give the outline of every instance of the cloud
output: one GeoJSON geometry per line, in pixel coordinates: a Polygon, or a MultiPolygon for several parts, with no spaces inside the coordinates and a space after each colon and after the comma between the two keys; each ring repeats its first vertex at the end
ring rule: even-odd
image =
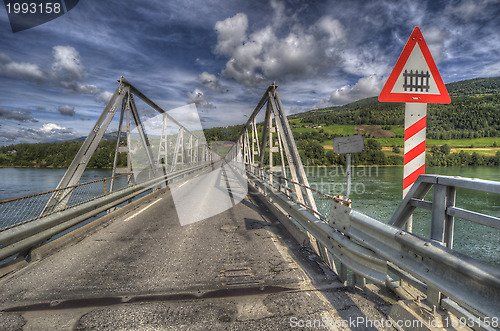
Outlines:
{"type": "Polygon", "coordinates": [[[85,77],[83,64],[82,66],[79,52],[74,48],[70,46],[54,46],[52,54],[53,56],[53,62],[50,70],[42,70],[38,65],[30,63],[21,63],[13,61],[10,57],[3,53],[0,53],[0,75],[29,81],[44,85],[62,87],[65,93],[91,95],[95,96],[95,101],[99,103],[107,103],[111,97],[112,93],[101,89],[97,86],[92,84],[85,84],[81,82],[85,77]]]}
{"type": "Polygon", "coordinates": [[[500,76],[500,61],[498,61],[498,62],[487,65],[478,72],[478,77],[496,77],[500,76]]]}
{"type": "Polygon", "coordinates": [[[94,99],[95,99],[96,102],[103,104],[107,104],[113,95],[113,93],[108,91],[102,91],[96,95],[94,99]]]}
{"type": "Polygon", "coordinates": [[[316,22],[316,28],[327,35],[329,44],[334,44],[332,43],[345,39],[346,35],[343,25],[339,21],[335,19],[330,16],[324,16],[316,22]]]}
{"type": "Polygon", "coordinates": [[[43,83],[46,79],[45,75],[38,65],[29,63],[22,63],[14,61],[4,53],[0,53],[0,75],[15,78],[23,79],[38,83],[43,83]]]}
{"type": "Polygon", "coordinates": [[[24,137],[44,142],[53,141],[65,141],[77,138],[79,135],[76,131],[71,128],[66,128],[54,123],[47,123],[43,124],[41,128],[37,130],[35,129],[25,128],[18,131],[26,133],[24,137]]]}
{"type": "Polygon", "coordinates": [[[15,142],[20,136],[18,131],[10,130],[1,130],[0,133],[0,142],[9,143],[15,142]]]}
{"type": "Polygon", "coordinates": [[[379,94],[385,84],[386,78],[379,78],[378,76],[372,75],[373,76],[364,77],[358,80],[358,81],[354,86],[348,85],[343,86],[336,90],[332,92],[328,100],[323,100],[318,104],[314,107],[320,108],[337,105],[342,105],[362,99],[375,96],[379,94]]]}
{"type": "Polygon", "coordinates": [[[67,105],[63,105],[58,107],[58,112],[63,115],[66,116],[75,116],[75,108],[71,106],[67,105]]]}
{"type": "Polygon", "coordinates": [[[8,110],[0,106],[0,119],[5,120],[13,120],[21,122],[29,122],[27,121],[35,122],[39,122],[31,116],[31,112],[28,110],[8,110]]]}
{"type": "Polygon", "coordinates": [[[486,10],[486,7],[491,3],[495,3],[495,1],[483,0],[466,0],[464,1],[455,1],[448,4],[445,11],[450,15],[454,16],[457,19],[465,21],[469,21],[479,16],[483,15],[486,10]]]}
{"type": "Polygon", "coordinates": [[[374,45],[369,45],[367,46],[360,46],[355,49],[349,49],[344,51],[341,57],[341,65],[344,72],[358,76],[383,75],[390,71],[392,62],[394,60],[389,60],[382,50],[378,47],[374,45]]]}
{"type": "Polygon", "coordinates": [[[61,130],[66,129],[54,123],[45,123],[47,124],[43,124],[41,129],[39,131],[47,133],[49,133],[53,131],[61,130]]]}
{"type": "Polygon", "coordinates": [[[95,85],[85,84],[81,84],[77,82],[69,82],[63,84],[65,92],[69,93],[78,94],[90,94],[95,95],[101,93],[101,90],[95,85]]]}
{"type": "Polygon", "coordinates": [[[188,104],[194,103],[198,108],[207,109],[212,109],[217,108],[212,104],[207,101],[208,97],[201,90],[197,89],[196,89],[192,92],[188,92],[188,104]]]}
{"type": "Polygon", "coordinates": [[[70,46],[53,46],[53,53],[54,61],[52,67],[53,72],[57,78],[65,82],[83,79],[83,67],[80,61],[80,56],[76,49],[70,46]]]}
{"type": "Polygon", "coordinates": [[[287,115],[295,114],[297,113],[304,112],[304,111],[308,110],[303,107],[299,106],[291,106],[287,113],[287,115]]]}
{"type": "Polygon", "coordinates": [[[254,87],[266,84],[273,80],[283,81],[289,78],[301,78],[316,74],[321,75],[338,64],[340,51],[345,45],[346,32],[341,22],[328,15],[322,17],[315,23],[306,27],[291,18],[282,19],[283,11],[277,12],[283,5],[276,1],[271,5],[275,11],[273,15],[281,17],[269,25],[247,35],[248,19],[243,12],[215,24],[215,30],[218,36],[218,42],[214,53],[229,57],[224,70],[222,72],[224,76],[231,78],[248,87],[254,87]],[[276,33],[278,29],[277,24],[283,25],[286,21],[292,24],[288,34],[280,38],[276,33]]]}
{"type": "Polygon", "coordinates": [[[81,84],[77,82],[73,82],[69,83],[65,83],[64,91],[68,93],[77,94],[82,94],[91,95],[95,96],[94,99],[97,103],[103,104],[107,104],[111,98],[113,94],[112,92],[102,90],[95,85],[89,84],[81,84]]]}
{"type": "Polygon", "coordinates": [[[434,26],[427,28],[423,29],[422,33],[425,37],[426,44],[427,44],[431,53],[432,57],[437,64],[446,59],[445,46],[445,41],[449,39],[449,35],[448,30],[434,26]]]}
{"type": "Polygon", "coordinates": [[[4,130],[0,131],[0,141],[9,143],[30,142],[50,142],[65,141],[75,139],[79,137],[79,134],[71,128],[66,128],[54,123],[45,123],[40,129],[26,128],[21,128],[18,130],[4,130]]]}
{"type": "Polygon", "coordinates": [[[220,92],[227,92],[227,89],[222,86],[220,80],[214,75],[207,72],[204,72],[198,76],[198,79],[204,87],[220,92]]]}
{"type": "Polygon", "coordinates": [[[230,56],[234,50],[244,42],[246,38],[246,31],[248,27],[248,20],[247,16],[243,13],[239,13],[234,16],[223,21],[216,22],[215,27],[215,31],[217,32],[217,36],[218,42],[215,49],[216,54],[226,55],[230,56]]]}

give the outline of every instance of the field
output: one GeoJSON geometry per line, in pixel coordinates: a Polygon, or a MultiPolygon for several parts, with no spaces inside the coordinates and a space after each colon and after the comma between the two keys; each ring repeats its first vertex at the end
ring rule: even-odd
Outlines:
{"type": "MultiPolygon", "coordinates": [[[[403,155],[404,137],[404,130],[403,126],[397,125],[391,125],[389,130],[384,130],[378,125],[329,125],[331,126],[311,127],[296,127],[291,130],[295,133],[315,131],[323,129],[325,133],[338,134],[345,136],[356,134],[363,134],[370,139],[374,139],[382,145],[382,150],[387,156],[392,155],[403,155]],[[397,146],[401,149],[400,153],[393,153],[393,146],[397,146]]],[[[481,155],[492,156],[500,151],[500,137],[483,137],[485,138],[465,139],[445,140],[427,139],[427,150],[429,153],[433,146],[441,146],[446,144],[450,146],[452,153],[458,153],[463,150],[466,153],[471,154],[475,152],[481,155]]],[[[326,140],[321,143],[325,149],[329,150],[333,149],[331,140],[326,140]]],[[[294,126],[301,126],[300,119],[294,119],[294,126]]]]}

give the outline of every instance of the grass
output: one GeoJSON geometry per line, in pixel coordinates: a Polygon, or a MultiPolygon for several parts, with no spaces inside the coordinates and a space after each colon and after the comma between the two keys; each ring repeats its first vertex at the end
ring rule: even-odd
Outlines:
{"type": "Polygon", "coordinates": [[[355,133],[355,126],[353,125],[330,125],[332,126],[327,126],[323,127],[324,131],[331,134],[340,134],[344,136],[354,135],[355,133]]]}
{"type": "Polygon", "coordinates": [[[367,138],[370,139],[374,139],[379,142],[382,146],[391,146],[395,145],[399,146],[403,146],[404,142],[404,139],[402,138],[367,138]]]}
{"type": "Polygon", "coordinates": [[[451,151],[453,153],[460,153],[458,152],[463,151],[466,153],[471,154],[475,152],[479,154],[480,155],[488,156],[492,156],[496,155],[496,153],[500,151],[500,148],[496,147],[497,148],[492,147],[490,148],[473,148],[475,149],[467,148],[452,148],[451,151]]]}
{"type": "Polygon", "coordinates": [[[404,127],[399,125],[391,125],[390,128],[391,126],[391,131],[394,132],[395,135],[403,136],[404,134],[404,127]]]}
{"type": "MultiPolygon", "coordinates": [[[[483,138],[467,139],[445,140],[427,139],[427,146],[439,145],[443,145],[447,144],[453,148],[470,148],[473,144],[474,148],[479,147],[488,147],[492,146],[495,141],[499,147],[500,145],[500,138],[496,137],[487,137],[483,138]]],[[[381,143],[382,146],[390,146],[394,145],[403,146],[404,142],[404,138],[372,138],[381,143]]]]}
{"type": "Polygon", "coordinates": [[[444,140],[440,140],[428,139],[427,142],[428,145],[442,145],[447,144],[452,147],[469,147],[472,145],[475,147],[487,147],[492,146],[495,141],[500,146],[500,137],[483,137],[485,138],[466,139],[444,140]]]}
{"type": "MultiPolygon", "coordinates": [[[[475,152],[481,155],[492,156],[500,151],[500,147],[490,147],[495,143],[500,146],[500,137],[482,137],[484,138],[466,139],[443,140],[433,139],[427,139],[427,151],[430,152],[431,147],[435,145],[439,146],[447,144],[452,148],[451,153],[458,153],[463,150],[466,153],[471,154],[475,152]]],[[[320,128],[292,128],[293,133],[299,133],[316,131],[323,129],[325,133],[347,136],[355,135],[355,125],[337,125],[323,126],[320,128]]],[[[367,139],[374,139],[380,143],[385,148],[384,152],[386,156],[393,155],[403,156],[404,138],[364,138],[367,139]],[[401,153],[397,154],[393,152],[391,147],[395,145],[401,148],[401,153]]],[[[404,127],[400,125],[391,125],[390,129],[396,136],[404,136],[404,127]]],[[[300,118],[290,120],[291,126],[296,125],[311,125],[310,123],[302,124],[300,118]]],[[[325,149],[332,149],[332,139],[321,142],[325,149]]]]}
{"type": "MultiPolygon", "coordinates": [[[[295,133],[300,133],[317,131],[323,129],[324,133],[335,134],[339,134],[345,136],[354,135],[355,133],[355,126],[353,125],[332,125],[328,126],[323,126],[320,128],[301,128],[303,127],[296,128],[292,128],[292,132],[295,133]]],[[[299,125],[297,124],[291,124],[291,126],[295,125],[299,125]]]]}

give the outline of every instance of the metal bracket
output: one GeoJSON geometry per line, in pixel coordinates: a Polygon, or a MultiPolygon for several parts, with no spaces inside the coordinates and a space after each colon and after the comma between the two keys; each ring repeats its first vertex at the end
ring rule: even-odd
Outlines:
{"type": "Polygon", "coordinates": [[[348,232],[350,227],[350,218],[349,216],[351,212],[351,208],[341,204],[333,200],[332,199],[330,211],[329,225],[334,228],[342,232],[348,232]]]}

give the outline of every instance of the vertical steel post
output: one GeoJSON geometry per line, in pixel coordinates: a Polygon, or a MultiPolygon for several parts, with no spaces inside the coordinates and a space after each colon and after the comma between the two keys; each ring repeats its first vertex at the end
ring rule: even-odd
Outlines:
{"type": "Polygon", "coordinates": [[[351,154],[349,153],[347,154],[346,155],[346,168],[347,168],[346,172],[347,176],[347,180],[346,195],[345,200],[348,200],[351,190],[351,154]]]}
{"type": "MultiPolygon", "coordinates": [[[[269,182],[272,186],[273,184],[273,147],[274,149],[273,142],[273,131],[274,133],[273,120],[271,113],[270,116],[268,124],[269,125],[268,130],[268,136],[269,140],[268,144],[269,148],[269,182]]],[[[269,106],[269,101],[268,104],[269,106]]]]}
{"type": "Polygon", "coordinates": [[[432,209],[431,224],[431,229],[430,238],[439,242],[444,245],[445,226],[446,208],[447,203],[446,194],[446,186],[438,184],[434,184],[433,193],[432,209]]]}
{"type": "MultiPolygon", "coordinates": [[[[129,89],[121,82],[98,119],[96,123],[84,142],[60,181],[56,189],[63,189],[77,184],[86,167],[103,136],[106,130],[129,89]]],[[[63,209],[71,196],[72,190],[59,190],[52,195],[42,211],[41,216],[56,210],[63,209]]]]}
{"type": "Polygon", "coordinates": [[[128,173],[127,183],[130,183],[131,178],[132,174],[131,164],[130,147],[130,109],[128,99],[128,97],[124,98],[122,103],[122,107],[118,129],[116,146],[113,164],[112,175],[110,186],[110,192],[114,191],[115,179],[116,174],[123,173],[128,173]],[[118,164],[120,153],[122,153],[125,152],[127,156],[127,164],[126,168],[119,168],[118,164]],[[122,133],[126,133],[126,145],[121,147],[122,139],[122,133]]]}

